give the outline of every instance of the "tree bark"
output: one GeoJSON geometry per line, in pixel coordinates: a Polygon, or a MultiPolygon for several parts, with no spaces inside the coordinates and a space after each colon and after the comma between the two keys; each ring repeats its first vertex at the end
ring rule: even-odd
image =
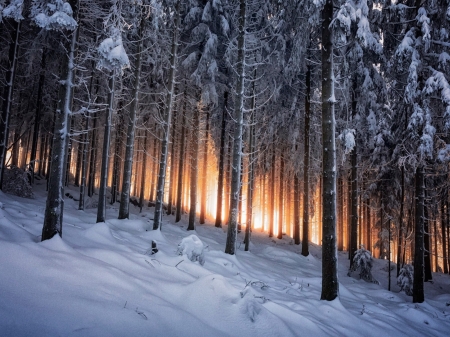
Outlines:
{"type": "Polygon", "coordinates": [[[199,223],[204,225],[205,221],[206,214],[207,192],[207,175],[208,153],[208,148],[209,126],[209,107],[206,113],[206,114],[206,116],[205,137],[204,142],[204,149],[203,166],[202,171],[203,177],[202,181],[201,204],[200,216],[199,223]]]}
{"type": "Polygon", "coordinates": [[[225,159],[225,147],[226,127],[226,123],[228,96],[228,91],[225,91],[224,96],[224,104],[222,114],[222,120],[220,142],[219,158],[218,177],[218,185],[216,213],[215,223],[215,227],[222,228],[222,213],[224,182],[224,173],[225,167],[224,169],[225,159]]]}
{"type": "MultiPolygon", "coordinates": [[[[42,235],[42,241],[49,239],[58,234],[62,237],[62,232],[64,201],[64,182],[68,148],[70,119],[72,104],[74,72],[75,67],[74,62],[77,44],[78,26],[70,35],[68,50],[68,54],[63,59],[61,79],[64,81],[60,84],[58,96],[59,99],[56,111],[52,149],[51,171],[48,190],[42,235]]],[[[78,22],[78,1],[71,2],[73,13],[73,18],[78,22]]]]}
{"type": "MultiPolygon", "coordinates": [[[[358,243],[357,245],[358,237],[358,170],[357,166],[358,162],[357,153],[357,147],[358,141],[356,132],[355,137],[355,145],[351,152],[350,156],[351,166],[351,224],[350,247],[350,270],[352,269],[354,261],[353,260],[355,255],[358,248],[358,243]]],[[[352,119],[355,120],[357,113],[357,82],[356,78],[353,79],[352,102],[352,119]]]]}
{"type": "Polygon", "coordinates": [[[182,193],[183,181],[184,159],[185,149],[186,117],[186,104],[187,100],[186,93],[186,89],[185,87],[184,95],[184,99],[182,115],[181,128],[180,152],[179,155],[178,174],[177,185],[176,213],[175,223],[181,221],[182,207],[182,199],[183,195],[182,193]]]}
{"type": "Polygon", "coordinates": [[[333,0],[326,0],[322,12],[322,46],[321,50],[322,56],[322,145],[323,149],[322,156],[323,163],[322,168],[323,183],[322,198],[323,211],[322,220],[323,232],[322,251],[322,281],[321,300],[331,301],[338,297],[339,291],[339,285],[337,271],[336,227],[336,167],[335,126],[334,105],[335,101],[334,86],[333,61],[333,31],[331,26],[331,22],[333,18],[333,0]]]}
{"type": "Polygon", "coordinates": [[[176,5],[175,14],[175,23],[171,51],[171,67],[169,73],[168,94],[166,100],[166,104],[164,113],[163,130],[164,128],[163,135],[160,161],[159,164],[159,169],[155,207],[153,229],[156,230],[161,228],[162,220],[162,213],[164,194],[165,180],[167,164],[167,157],[168,151],[172,112],[175,93],[175,82],[176,68],[178,44],[178,32],[180,24],[180,4],[181,0],[178,0],[176,5]]]}
{"type": "Polygon", "coordinates": [[[425,223],[424,214],[424,207],[425,185],[423,167],[419,166],[416,170],[415,177],[415,188],[416,192],[415,199],[415,229],[414,270],[413,293],[413,303],[422,303],[424,300],[424,280],[425,276],[424,269],[424,221],[425,223]]]}
{"type": "MultiPolygon", "coordinates": [[[[147,168],[147,142],[148,134],[147,129],[145,129],[144,136],[144,141],[142,150],[143,152],[143,161],[141,169],[141,178],[140,195],[139,202],[140,212],[142,212],[143,204],[144,206],[145,191],[145,187],[147,168]]],[[[144,125],[146,124],[145,122],[144,125]]]]}
{"type": "Polygon", "coordinates": [[[310,191],[309,184],[309,176],[310,144],[310,104],[311,82],[311,70],[308,64],[306,75],[305,115],[304,134],[304,178],[303,182],[304,184],[303,207],[303,222],[302,245],[302,256],[309,256],[309,202],[310,191]]]}
{"type": "Polygon", "coordinates": [[[132,170],[134,149],[135,137],[135,128],[137,111],[139,107],[139,97],[141,73],[142,62],[141,62],[143,43],[144,18],[141,18],[139,30],[137,35],[139,39],[136,54],[136,59],[134,75],[134,81],[133,98],[129,112],[128,121],[127,137],[124,164],[123,176],[121,192],[121,198],[118,219],[129,219],[129,207],[132,170]]]}
{"type": "Polygon", "coordinates": [[[239,31],[238,41],[237,72],[238,76],[236,86],[236,92],[234,118],[235,122],[233,138],[233,160],[231,182],[231,189],[229,219],[229,224],[227,232],[226,246],[225,253],[234,255],[236,250],[237,230],[237,222],[239,197],[240,183],[240,175],[242,155],[242,138],[244,109],[245,73],[245,38],[246,16],[246,0],[240,0],[239,31]]]}
{"type": "Polygon", "coordinates": [[[14,86],[14,82],[18,56],[19,40],[21,24],[21,21],[17,21],[10,19],[14,30],[14,40],[10,42],[9,51],[9,55],[6,76],[6,85],[3,89],[3,100],[2,113],[0,121],[0,189],[2,189],[5,165],[6,165],[6,154],[8,145],[9,127],[10,120],[14,86]]]}
{"type": "Polygon", "coordinates": [[[109,152],[110,148],[111,128],[111,124],[112,116],[114,108],[115,80],[115,75],[114,71],[111,71],[109,79],[108,104],[108,106],[105,117],[104,136],[103,142],[102,157],[102,162],[100,176],[100,183],[98,203],[97,218],[97,222],[105,222],[106,214],[106,196],[107,184],[109,165],[109,152]]]}
{"type": "Polygon", "coordinates": [[[197,199],[197,189],[198,167],[198,159],[199,137],[199,103],[197,103],[197,107],[194,108],[193,124],[192,135],[191,147],[190,162],[190,204],[188,226],[187,230],[195,230],[195,223],[197,199]]]}

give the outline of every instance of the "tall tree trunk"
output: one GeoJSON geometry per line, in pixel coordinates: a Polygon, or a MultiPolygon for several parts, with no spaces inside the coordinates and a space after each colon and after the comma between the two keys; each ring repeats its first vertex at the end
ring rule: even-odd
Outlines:
{"type": "Polygon", "coordinates": [[[424,277],[424,281],[427,282],[431,280],[432,280],[431,263],[431,257],[430,236],[430,230],[428,212],[428,207],[424,205],[424,273],[425,271],[424,277]]]}
{"type": "Polygon", "coordinates": [[[5,165],[6,165],[6,155],[8,144],[9,130],[9,126],[11,114],[11,110],[13,97],[14,81],[17,63],[21,22],[11,19],[11,23],[14,31],[14,40],[11,41],[9,48],[9,55],[6,76],[6,84],[3,90],[3,100],[2,113],[0,121],[0,189],[2,189],[5,165]]]}
{"type": "Polygon", "coordinates": [[[155,199],[154,192],[155,194],[155,180],[154,176],[156,175],[157,169],[157,162],[156,162],[158,151],[159,133],[160,132],[156,131],[156,136],[154,137],[152,153],[152,166],[151,164],[152,169],[151,184],[149,197],[149,201],[154,201],[155,199]]]}
{"type": "MultiPolygon", "coordinates": [[[[62,232],[64,201],[64,182],[69,136],[70,115],[71,115],[74,73],[75,64],[74,64],[77,45],[78,27],[71,33],[67,48],[68,53],[63,59],[61,78],[62,80],[59,88],[57,109],[56,110],[54,132],[52,148],[51,173],[49,183],[42,234],[42,241],[49,239],[58,234],[62,237],[62,232]]],[[[73,10],[73,18],[78,22],[78,1],[70,2],[73,10]]]]}
{"type": "Polygon", "coordinates": [[[447,244],[447,236],[446,231],[448,224],[448,220],[446,216],[445,205],[445,200],[448,198],[447,191],[444,194],[443,200],[441,200],[441,234],[442,240],[443,262],[443,272],[447,275],[449,270],[448,267],[447,244]]]}
{"type": "Polygon", "coordinates": [[[197,206],[197,189],[198,167],[198,159],[199,137],[199,112],[200,108],[198,102],[197,105],[194,109],[193,123],[192,136],[191,146],[190,163],[190,204],[188,226],[187,230],[195,230],[196,204],[197,206]]]}
{"type": "Polygon", "coordinates": [[[123,114],[123,104],[121,100],[118,104],[118,109],[116,122],[114,146],[114,154],[112,172],[111,197],[110,204],[113,205],[117,201],[119,180],[119,175],[121,170],[122,156],[122,139],[124,119],[123,114]]]}
{"type": "Polygon", "coordinates": [[[237,70],[236,96],[235,101],[234,118],[236,125],[234,125],[233,144],[233,160],[231,182],[229,221],[227,236],[225,253],[235,255],[237,235],[237,222],[239,197],[240,183],[240,175],[242,155],[241,153],[242,145],[243,121],[244,110],[245,72],[245,38],[246,16],[246,0],[240,0],[239,31],[238,41],[237,70]]]}
{"type": "Polygon", "coordinates": [[[168,200],[167,215],[171,215],[173,211],[174,197],[174,192],[176,187],[175,180],[176,167],[175,162],[175,157],[176,129],[176,115],[174,112],[172,122],[173,128],[172,126],[171,142],[170,167],[170,182],[169,195],[168,200]]]}
{"type": "Polygon", "coordinates": [[[70,120],[70,124],[68,141],[67,152],[66,166],[65,173],[65,177],[64,186],[68,186],[70,182],[70,169],[72,161],[72,152],[73,148],[71,136],[69,135],[73,134],[74,126],[74,121],[71,117],[70,120]]]}
{"type": "Polygon", "coordinates": [[[169,142],[171,122],[171,118],[175,93],[175,82],[176,68],[178,44],[178,32],[180,24],[180,4],[181,0],[178,0],[176,5],[175,14],[175,23],[171,51],[171,66],[169,72],[168,94],[166,100],[166,104],[164,113],[163,130],[164,128],[163,135],[160,161],[159,164],[159,170],[157,188],[157,194],[155,206],[153,229],[155,230],[160,229],[162,222],[162,212],[164,196],[165,179],[167,164],[167,158],[169,142]]]}
{"type": "Polygon", "coordinates": [[[337,195],[340,201],[338,205],[339,214],[338,223],[338,250],[343,252],[344,232],[344,188],[343,179],[341,175],[338,179],[338,195],[337,195]]]}
{"type": "MultiPolygon", "coordinates": [[[[350,156],[351,166],[351,224],[350,247],[350,270],[353,266],[353,260],[356,254],[358,243],[357,245],[358,237],[358,171],[357,166],[358,162],[357,155],[357,146],[358,142],[357,138],[357,134],[355,134],[356,142],[355,140],[355,145],[351,152],[350,156]]],[[[357,83],[356,78],[353,79],[352,102],[352,119],[355,120],[357,113],[357,83]]]]}
{"type": "Polygon", "coordinates": [[[204,225],[205,221],[206,214],[207,192],[207,178],[206,180],[207,175],[208,153],[208,148],[209,126],[209,107],[206,113],[206,122],[205,131],[204,148],[204,152],[202,173],[203,177],[202,182],[201,203],[200,216],[199,223],[204,225]]]}
{"type": "MultiPolygon", "coordinates": [[[[253,203],[254,176],[255,158],[255,137],[254,133],[255,131],[255,109],[256,103],[255,82],[253,82],[253,95],[251,103],[251,112],[249,132],[249,141],[248,139],[249,147],[249,162],[248,181],[247,204],[247,217],[245,235],[244,239],[245,245],[245,251],[249,250],[250,239],[251,235],[253,211],[252,207],[253,203]]],[[[254,80],[256,77],[256,68],[254,74],[254,80]]]]}
{"type": "Polygon", "coordinates": [[[185,144],[186,122],[186,106],[187,102],[186,87],[184,93],[184,99],[182,115],[181,128],[181,134],[180,147],[179,158],[178,171],[177,188],[176,211],[176,217],[175,222],[179,222],[181,219],[182,209],[183,189],[182,191],[183,183],[184,157],[185,151],[185,144]]]}
{"type": "Polygon", "coordinates": [[[275,217],[275,184],[276,176],[275,178],[276,162],[275,140],[275,135],[273,135],[272,150],[271,170],[270,189],[270,199],[269,204],[270,202],[269,209],[270,215],[269,226],[269,237],[273,237],[274,233],[275,217]]]}
{"type": "MultiPolygon", "coordinates": [[[[90,149],[89,171],[88,182],[88,196],[91,197],[94,195],[95,183],[96,169],[95,169],[97,161],[97,143],[98,139],[97,134],[97,117],[96,115],[93,119],[92,136],[91,138],[90,149]]],[[[98,82],[97,84],[97,89],[98,87],[98,82]]]]}
{"type": "Polygon", "coordinates": [[[42,99],[45,77],[46,59],[46,49],[44,48],[42,52],[40,73],[38,87],[35,116],[33,137],[32,144],[30,162],[31,184],[34,184],[34,179],[36,167],[36,157],[39,135],[40,123],[41,119],[42,99]]]}
{"type": "Polygon", "coordinates": [[[278,239],[282,239],[282,232],[284,220],[283,217],[283,212],[284,186],[284,157],[282,153],[280,153],[280,163],[279,190],[279,210],[278,215],[279,213],[278,222],[278,232],[277,237],[278,239]]]}
{"type": "MultiPolygon", "coordinates": [[[[141,169],[141,178],[140,195],[139,202],[140,212],[142,212],[143,204],[144,206],[145,191],[145,187],[147,168],[147,142],[148,134],[147,129],[146,127],[144,134],[144,141],[142,150],[143,152],[143,161],[141,169]]],[[[145,122],[144,125],[146,124],[145,122]]]]}
{"type": "MultiPolygon", "coordinates": [[[[294,172],[294,222],[293,235],[294,243],[297,245],[301,244],[300,243],[300,187],[299,176],[298,178],[299,173],[298,172],[294,172]]],[[[296,147],[297,149],[297,145],[296,143],[296,147]]]]}
{"type": "Polygon", "coordinates": [[[215,227],[222,227],[222,214],[224,178],[225,150],[226,125],[226,123],[228,96],[228,91],[225,91],[224,96],[224,102],[222,114],[221,134],[220,139],[219,161],[218,174],[218,180],[217,203],[216,216],[215,223],[215,227]]]}
{"type": "Polygon", "coordinates": [[[115,84],[115,72],[111,71],[109,79],[108,103],[108,107],[105,116],[104,136],[103,141],[102,158],[102,162],[100,176],[100,183],[98,204],[97,217],[97,222],[105,222],[106,214],[106,201],[107,183],[109,167],[109,152],[110,148],[111,128],[111,123],[114,106],[115,84]]]}
{"type": "Polygon", "coordinates": [[[333,31],[331,26],[331,22],[333,18],[333,0],[326,0],[322,12],[322,46],[321,50],[322,56],[322,148],[323,146],[322,158],[323,162],[322,167],[323,187],[322,191],[323,219],[322,224],[323,228],[322,263],[322,281],[321,300],[325,300],[332,301],[339,295],[339,285],[337,271],[336,227],[336,172],[335,121],[334,110],[335,96],[334,92],[333,55],[333,31]]]}
{"type": "Polygon", "coordinates": [[[404,247],[404,240],[405,242],[404,234],[404,230],[403,226],[404,220],[404,209],[405,187],[405,177],[404,166],[402,166],[401,169],[401,187],[400,204],[400,208],[398,224],[399,227],[398,232],[398,238],[397,246],[398,244],[397,255],[397,277],[399,276],[400,270],[402,263],[402,254],[404,247]]]}
{"type": "Polygon", "coordinates": [[[124,164],[123,178],[122,182],[121,197],[118,219],[125,219],[129,218],[129,210],[130,192],[133,160],[135,137],[135,128],[137,111],[139,107],[139,97],[141,73],[141,68],[142,62],[141,62],[143,43],[144,18],[141,18],[139,30],[137,35],[139,39],[136,54],[136,59],[134,75],[134,81],[133,98],[129,112],[128,121],[127,137],[124,164]]]}
{"type": "Polygon", "coordinates": [[[304,178],[303,183],[304,183],[303,206],[303,222],[302,245],[302,256],[309,256],[309,202],[310,191],[309,182],[309,172],[310,164],[309,166],[310,156],[310,104],[311,82],[311,70],[308,64],[306,75],[306,84],[305,107],[304,141],[304,178]]]}
{"type": "Polygon", "coordinates": [[[419,166],[416,170],[415,177],[416,190],[415,201],[415,228],[414,263],[413,299],[413,303],[422,303],[424,300],[424,280],[425,276],[424,269],[424,224],[425,220],[424,215],[424,207],[425,185],[423,167],[419,166]]]}

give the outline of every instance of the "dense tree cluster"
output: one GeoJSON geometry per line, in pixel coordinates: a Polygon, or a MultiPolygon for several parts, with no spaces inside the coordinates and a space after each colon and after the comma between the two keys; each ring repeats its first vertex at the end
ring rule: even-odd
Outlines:
{"type": "Polygon", "coordinates": [[[29,171],[32,185],[38,179],[47,178],[48,194],[42,240],[62,234],[65,185],[80,186],[79,208],[98,207],[97,222],[105,221],[107,203],[120,202],[119,219],[129,218],[129,204],[155,206],[153,229],[161,229],[164,216],[175,214],[175,222],[189,212],[189,231],[210,217],[218,228],[228,224],[226,252],[235,255],[238,230],[245,226],[245,247],[248,251],[252,230],[267,230],[269,236],[291,235],[295,244],[302,244],[302,254],[307,257],[309,241],[323,245],[323,280],[322,299],[331,300],[338,297],[337,250],[348,250],[351,271],[360,245],[367,247],[375,257],[396,261],[398,276],[402,267],[413,263],[412,291],[414,302],[424,302],[423,284],[432,278],[431,271],[449,272],[450,242],[449,209],[450,113],[449,56],[450,8],[446,1],[292,0],[98,0],[0,0],[0,86],[1,92],[0,149],[0,188],[7,170],[16,166],[29,171]]]}

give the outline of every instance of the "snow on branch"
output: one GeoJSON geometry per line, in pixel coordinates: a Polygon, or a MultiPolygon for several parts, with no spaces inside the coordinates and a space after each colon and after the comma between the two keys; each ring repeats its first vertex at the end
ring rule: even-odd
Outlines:
{"type": "Polygon", "coordinates": [[[77,23],[73,17],[73,11],[70,4],[62,0],[54,0],[47,3],[43,3],[38,0],[32,1],[31,15],[35,24],[41,28],[48,30],[73,30],[77,27],[77,23]]]}
{"type": "Polygon", "coordinates": [[[100,54],[100,58],[97,64],[97,68],[101,69],[104,68],[110,70],[119,69],[123,70],[129,66],[129,59],[123,45],[122,39],[120,31],[116,28],[112,26],[110,37],[108,37],[101,42],[98,48],[98,53],[100,54]]]}
{"type": "Polygon", "coordinates": [[[18,22],[19,21],[24,19],[22,15],[23,7],[23,0],[11,0],[9,4],[3,8],[2,4],[0,4],[0,21],[1,23],[3,17],[13,19],[18,22]]]}
{"type": "Polygon", "coordinates": [[[450,86],[448,82],[443,73],[439,71],[433,70],[433,74],[427,80],[424,87],[423,91],[429,95],[437,91],[440,92],[442,101],[446,106],[444,116],[445,122],[445,126],[447,129],[450,128],[450,86]]]}

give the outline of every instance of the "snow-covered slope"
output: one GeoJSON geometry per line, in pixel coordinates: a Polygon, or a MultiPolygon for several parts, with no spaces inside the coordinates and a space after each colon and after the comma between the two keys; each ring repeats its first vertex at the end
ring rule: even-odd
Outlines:
{"type": "Polygon", "coordinates": [[[381,285],[369,283],[347,275],[348,262],[347,253],[339,253],[340,299],[332,302],[320,301],[321,275],[321,247],[312,246],[310,257],[300,256],[301,247],[292,244],[292,240],[286,237],[281,240],[270,238],[264,233],[253,233],[250,252],[244,252],[242,244],[235,257],[224,253],[226,230],[207,225],[197,226],[196,232],[186,232],[187,222],[174,223],[174,217],[165,216],[161,232],[151,230],[153,209],[147,209],[141,214],[131,205],[134,212],[131,220],[117,220],[117,206],[107,210],[107,222],[96,224],[96,208],[78,212],[76,202],[67,197],[64,214],[63,238],[57,237],[45,242],[40,242],[45,201],[45,193],[41,184],[35,191],[36,199],[25,199],[0,193],[0,336],[253,336],[448,336],[450,329],[450,279],[448,275],[434,274],[434,284],[427,283],[425,289],[426,303],[413,305],[411,297],[399,292],[392,272],[393,292],[387,291],[387,261],[375,260],[374,275],[381,285]],[[194,234],[204,243],[204,265],[190,261],[186,255],[177,255],[178,243],[190,234],[194,234]],[[151,255],[151,240],[157,241],[158,253],[151,255]]]}

